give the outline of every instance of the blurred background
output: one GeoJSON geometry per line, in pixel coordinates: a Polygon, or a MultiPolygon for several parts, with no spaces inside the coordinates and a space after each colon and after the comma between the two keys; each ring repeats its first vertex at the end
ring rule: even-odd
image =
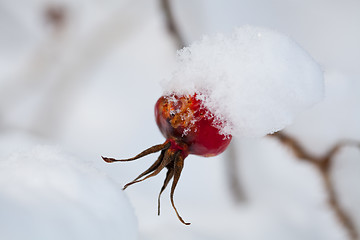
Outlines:
{"type": "MultiPolygon", "coordinates": [[[[150,156],[132,163],[108,165],[101,160],[101,155],[123,158],[131,157],[146,148],[164,141],[154,121],[153,106],[162,92],[160,81],[170,77],[175,62],[176,49],[201,38],[202,34],[229,33],[237,26],[252,25],[270,28],[291,36],[321,64],[325,75],[326,96],[324,101],[297,118],[296,122],[283,131],[300,144],[306,152],[319,159],[338,143],[347,139],[360,141],[360,2],[356,0],[239,0],[167,0],[0,0],[0,157],[4,158],[14,152],[25,151],[39,144],[56,145],[71,155],[89,161],[110,175],[121,187],[134,178],[154,161],[157,156],[150,156]]],[[[189,156],[175,194],[177,208],[184,219],[193,223],[189,228],[179,222],[170,204],[168,190],[163,193],[161,217],[157,217],[157,197],[166,173],[125,190],[138,218],[140,239],[260,239],[356,239],[360,231],[360,148],[349,146],[342,147],[331,157],[331,168],[324,175],[313,162],[300,160],[287,145],[275,138],[265,137],[261,139],[234,139],[230,150],[218,157],[208,158],[189,156]],[[337,202],[329,204],[329,188],[325,183],[329,181],[337,202]],[[341,219],[339,212],[346,214],[346,220],[341,219]]]]}

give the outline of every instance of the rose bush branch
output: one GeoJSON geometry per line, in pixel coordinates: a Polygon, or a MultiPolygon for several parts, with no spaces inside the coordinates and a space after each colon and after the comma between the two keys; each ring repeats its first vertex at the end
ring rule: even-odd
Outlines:
{"type": "Polygon", "coordinates": [[[351,239],[355,240],[358,238],[359,234],[356,228],[352,219],[341,205],[339,199],[339,197],[336,192],[333,180],[331,178],[331,174],[334,158],[341,148],[345,146],[354,146],[360,148],[360,143],[355,141],[349,140],[345,141],[341,141],[336,144],[327,152],[322,156],[318,157],[311,154],[302,146],[297,139],[281,131],[273,134],[267,135],[276,139],[284,145],[292,150],[294,154],[299,160],[307,162],[313,166],[317,169],[322,179],[328,198],[328,202],[330,206],[334,212],[338,220],[344,228],[345,228],[351,239]]]}

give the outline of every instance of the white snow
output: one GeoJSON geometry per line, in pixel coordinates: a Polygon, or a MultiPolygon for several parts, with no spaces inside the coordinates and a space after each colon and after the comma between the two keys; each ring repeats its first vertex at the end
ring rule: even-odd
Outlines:
{"type": "Polygon", "coordinates": [[[212,36],[204,36],[202,40],[194,43],[178,52],[178,65],[171,78],[163,83],[165,94],[191,94],[196,93],[203,101],[205,106],[216,116],[216,125],[220,126],[223,135],[231,134],[249,137],[258,137],[280,130],[290,123],[297,114],[322,99],[323,95],[323,74],[320,67],[305,50],[288,37],[272,30],[249,26],[245,26],[240,28],[236,28],[230,36],[219,34],[212,36]]]}
{"type": "Polygon", "coordinates": [[[95,168],[89,163],[61,154],[57,149],[52,147],[39,146],[28,152],[22,153],[14,153],[11,157],[0,161],[0,203],[1,209],[0,226],[1,238],[9,240],[22,239],[137,239],[137,222],[132,207],[122,191],[120,186],[112,181],[106,175],[95,168]]]}

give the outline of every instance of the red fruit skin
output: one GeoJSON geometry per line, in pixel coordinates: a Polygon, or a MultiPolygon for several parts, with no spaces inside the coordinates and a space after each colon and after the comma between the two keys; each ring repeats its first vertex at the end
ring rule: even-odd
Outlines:
{"type": "Polygon", "coordinates": [[[180,96],[173,95],[169,96],[164,96],[160,97],[155,105],[155,114],[156,122],[161,132],[165,138],[172,142],[172,147],[175,148],[184,149],[183,152],[207,157],[211,156],[215,156],[223,152],[227,147],[232,139],[231,135],[226,136],[219,134],[219,129],[214,126],[214,120],[209,111],[201,105],[201,101],[196,98],[196,95],[188,96],[180,96]]]}

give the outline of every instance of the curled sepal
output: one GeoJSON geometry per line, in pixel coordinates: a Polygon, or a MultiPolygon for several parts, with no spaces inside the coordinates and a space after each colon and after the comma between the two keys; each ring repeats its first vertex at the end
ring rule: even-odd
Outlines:
{"type": "Polygon", "coordinates": [[[170,147],[170,142],[166,141],[165,143],[153,146],[143,151],[134,157],[133,158],[125,159],[120,159],[120,160],[112,158],[104,157],[102,155],[102,158],[105,162],[110,163],[121,161],[132,161],[143,157],[150,154],[160,151],[164,149],[166,149],[170,147]]]}
{"type": "Polygon", "coordinates": [[[182,223],[186,225],[190,225],[190,223],[184,221],[178,212],[175,206],[174,201],[174,192],[180,177],[183,168],[184,160],[188,153],[183,151],[186,151],[174,141],[172,140],[170,141],[166,141],[165,143],[153,146],[145,150],[139,154],[132,158],[119,160],[112,158],[102,157],[104,161],[108,163],[119,162],[132,161],[138,159],[147,155],[153,153],[160,151],[161,152],[158,158],[151,166],[132,181],[126,184],[123,188],[124,190],[131,185],[136,183],[141,182],[151,177],[155,176],[159,173],[165,168],[168,170],[162,187],[159,194],[158,199],[158,215],[160,215],[160,198],[162,193],[166,188],[169,182],[173,179],[170,195],[170,200],[178,218],[182,223]]]}

